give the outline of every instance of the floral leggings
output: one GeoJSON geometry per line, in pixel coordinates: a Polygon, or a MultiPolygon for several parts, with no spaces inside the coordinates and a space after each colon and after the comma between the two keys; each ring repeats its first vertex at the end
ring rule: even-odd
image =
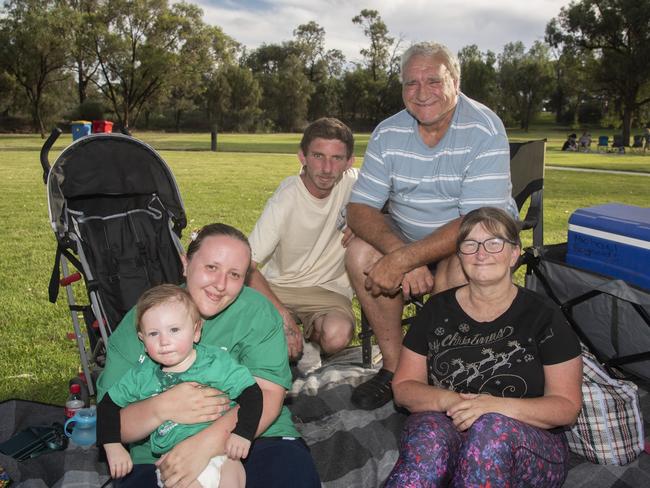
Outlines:
{"type": "Polygon", "coordinates": [[[402,433],[398,460],[386,482],[385,488],[417,488],[450,486],[457,487],[561,487],[568,471],[568,448],[564,435],[552,433],[544,429],[537,428],[500,414],[491,413],[483,415],[465,432],[458,432],[450,419],[444,413],[426,412],[411,415],[407,420],[402,433]]]}

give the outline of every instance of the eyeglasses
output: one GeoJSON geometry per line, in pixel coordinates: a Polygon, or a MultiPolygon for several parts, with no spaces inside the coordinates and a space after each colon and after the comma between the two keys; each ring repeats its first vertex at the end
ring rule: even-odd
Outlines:
{"type": "Polygon", "coordinates": [[[460,242],[459,249],[460,254],[471,255],[477,253],[481,244],[487,253],[494,254],[502,252],[506,242],[513,245],[517,244],[512,241],[496,237],[495,238],[491,238],[481,242],[474,240],[465,240],[460,242]]]}

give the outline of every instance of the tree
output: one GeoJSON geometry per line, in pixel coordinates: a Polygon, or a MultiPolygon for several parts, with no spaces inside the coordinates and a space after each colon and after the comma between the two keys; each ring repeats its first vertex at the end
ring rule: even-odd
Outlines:
{"type": "Polygon", "coordinates": [[[207,108],[210,121],[217,124],[220,129],[241,132],[253,131],[258,127],[262,110],[259,108],[262,92],[250,69],[246,67],[233,64],[220,68],[209,81],[206,96],[207,108]]]}
{"type": "Polygon", "coordinates": [[[521,128],[527,130],[535,113],[540,110],[544,99],[551,92],[553,77],[549,56],[548,47],[539,41],[535,42],[527,53],[523,44],[519,41],[505,45],[503,53],[499,57],[499,66],[498,79],[501,95],[501,105],[504,118],[509,115],[519,122],[521,128]]]}
{"type": "Polygon", "coordinates": [[[549,22],[546,29],[547,39],[555,45],[563,43],[578,50],[584,49],[593,53],[598,61],[593,74],[594,80],[598,87],[611,98],[619,109],[619,115],[622,121],[623,141],[629,141],[633,117],[642,107],[650,102],[647,87],[650,77],[650,0],[581,0],[561,9],[560,14],[549,22]]]}
{"type": "Polygon", "coordinates": [[[378,80],[381,75],[386,72],[389,66],[391,51],[391,47],[394,43],[394,38],[388,36],[388,28],[379,15],[378,11],[369,9],[363,9],[360,13],[352,19],[352,23],[360,25],[363,28],[365,36],[370,40],[370,45],[368,49],[364,48],[359,51],[366,60],[366,65],[370,71],[373,80],[378,80]]]}
{"type": "Polygon", "coordinates": [[[325,30],[312,20],[311,22],[299,25],[294,31],[294,39],[291,44],[295,49],[297,55],[305,66],[305,74],[313,85],[313,95],[310,99],[307,116],[309,120],[314,120],[320,117],[330,115],[337,115],[340,111],[340,105],[342,89],[342,84],[340,77],[345,62],[345,58],[340,50],[325,50],[325,30]]]}
{"type": "Polygon", "coordinates": [[[592,81],[593,67],[593,59],[589,51],[576,56],[575,50],[564,47],[560,49],[554,49],[554,59],[552,63],[554,76],[554,87],[550,97],[549,104],[555,114],[556,123],[569,125],[574,124],[578,120],[580,107],[599,92],[592,81]]]}
{"type": "Polygon", "coordinates": [[[373,127],[381,120],[401,107],[401,85],[398,78],[399,70],[397,52],[400,42],[395,43],[395,39],[389,36],[387,27],[376,10],[363,9],[361,13],[353,18],[352,22],[361,26],[370,42],[369,48],[361,49],[360,53],[365,57],[365,65],[357,65],[355,69],[356,73],[345,78],[346,93],[344,96],[349,102],[356,92],[362,97],[359,103],[355,103],[357,113],[373,127]],[[352,82],[361,84],[357,87],[351,86],[352,82]]]}
{"type": "Polygon", "coordinates": [[[67,7],[69,46],[69,61],[68,68],[76,73],[78,102],[81,107],[88,97],[88,90],[91,80],[95,79],[99,66],[93,47],[93,40],[91,19],[92,13],[98,9],[98,0],[64,0],[63,4],[67,7]]]}
{"type": "Polygon", "coordinates": [[[496,56],[491,50],[484,53],[480,51],[477,45],[470,45],[462,48],[458,54],[459,61],[461,69],[461,91],[470,97],[490,107],[495,107],[497,103],[497,87],[496,56]]]}
{"type": "Polygon", "coordinates": [[[14,78],[7,72],[3,70],[0,70],[0,116],[7,116],[16,103],[16,97],[17,85],[14,78]]]}
{"type": "MultiPolygon", "coordinates": [[[[167,83],[169,93],[168,102],[169,108],[173,111],[176,131],[180,131],[181,119],[184,113],[196,107],[196,102],[200,100],[207,89],[207,85],[204,81],[205,74],[221,67],[231,65],[234,61],[234,55],[239,45],[218,27],[195,22],[186,22],[184,28],[192,31],[180,35],[186,40],[178,49],[178,55],[179,62],[176,70],[171,73],[167,83]]],[[[182,18],[200,18],[200,13],[190,11],[198,8],[187,4],[178,4],[173,7],[183,13],[182,18]]]]}
{"type": "Polygon", "coordinates": [[[344,88],[343,80],[335,77],[329,77],[324,80],[314,85],[314,91],[310,98],[307,119],[312,121],[322,117],[328,116],[342,118],[342,100],[344,88]]]}
{"type": "Polygon", "coordinates": [[[55,2],[50,0],[9,0],[4,5],[0,19],[0,67],[10,75],[21,88],[28,102],[34,127],[45,137],[44,118],[48,115],[45,100],[46,93],[57,84],[65,81],[67,77],[64,69],[67,59],[65,47],[67,38],[67,28],[66,11],[55,2]]]}
{"type": "Polygon", "coordinates": [[[297,46],[293,43],[283,43],[282,45],[274,44],[264,44],[250,54],[246,60],[246,65],[250,67],[262,90],[261,106],[265,118],[273,124],[278,129],[285,131],[301,131],[306,123],[309,104],[314,87],[306,74],[305,64],[301,59],[297,46]]]}
{"type": "Polygon", "coordinates": [[[309,80],[302,70],[303,65],[300,60],[296,55],[289,55],[282,63],[279,71],[274,79],[274,88],[273,92],[277,100],[283,101],[278,107],[277,118],[278,125],[281,130],[288,131],[302,131],[307,122],[308,104],[314,89],[309,80]]]}
{"type": "MultiPolygon", "coordinates": [[[[200,50],[202,45],[194,36],[201,38],[205,31],[201,11],[198,7],[187,4],[179,4],[169,7],[166,0],[107,0],[93,18],[94,45],[101,73],[97,86],[111,103],[121,125],[128,126],[136,122],[140,112],[148,101],[160,92],[171,88],[173,81],[178,86],[183,75],[193,77],[195,73],[182,56],[188,55],[187,45],[200,50]]],[[[192,52],[192,59],[197,61],[202,59],[203,52],[192,52]]]]}
{"type": "Polygon", "coordinates": [[[313,21],[308,23],[299,25],[293,32],[294,36],[293,46],[294,45],[298,55],[305,67],[306,73],[311,82],[317,82],[323,75],[323,71],[324,66],[321,63],[325,56],[324,38],[326,30],[313,21]]]}

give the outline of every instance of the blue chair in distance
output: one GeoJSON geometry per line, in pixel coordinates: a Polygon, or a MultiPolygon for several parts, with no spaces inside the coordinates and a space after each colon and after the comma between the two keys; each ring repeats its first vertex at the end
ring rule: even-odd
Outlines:
{"type": "Polygon", "coordinates": [[[597,151],[600,152],[608,152],[609,148],[609,137],[607,136],[599,136],[598,138],[597,151]]]}

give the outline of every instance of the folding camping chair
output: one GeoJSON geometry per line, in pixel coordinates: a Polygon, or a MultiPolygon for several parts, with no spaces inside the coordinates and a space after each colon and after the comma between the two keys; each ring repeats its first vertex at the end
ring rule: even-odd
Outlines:
{"type": "Polygon", "coordinates": [[[625,146],[627,145],[624,140],[623,136],[619,134],[613,136],[613,138],[612,149],[619,153],[623,154],[625,151],[625,146]]]}
{"type": "Polygon", "coordinates": [[[609,148],[609,137],[607,136],[599,136],[598,138],[597,151],[600,152],[608,152],[609,148]]]}
{"type": "MultiPolygon", "coordinates": [[[[522,230],[532,230],[532,240],[533,246],[543,246],[543,194],[545,159],[546,139],[523,142],[510,142],[510,166],[512,186],[512,195],[520,212],[524,207],[525,203],[530,200],[525,216],[520,222],[522,230]]],[[[365,368],[370,368],[373,364],[371,340],[373,333],[365,315],[361,309],[361,330],[358,336],[361,341],[362,351],[362,363],[365,368]]],[[[402,325],[409,325],[412,317],[403,318],[402,325]]],[[[421,302],[415,300],[416,307],[422,307],[421,302]]]]}
{"type": "Polygon", "coordinates": [[[638,135],[634,135],[633,138],[633,143],[631,147],[632,150],[640,150],[638,151],[644,150],[644,136],[645,135],[642,134],[638,135]]]}
{"type": "Polygon", "coordinates": [[[607,367],[620,368],[650,382],[650,291],[629,284],[624,281],[577,268],[566,263],[567,244],[563,243],[525,249],[525,261],[527,265],[526,288],[546,295],[558,305],[575,332],[594,355],[607,367]]]}

